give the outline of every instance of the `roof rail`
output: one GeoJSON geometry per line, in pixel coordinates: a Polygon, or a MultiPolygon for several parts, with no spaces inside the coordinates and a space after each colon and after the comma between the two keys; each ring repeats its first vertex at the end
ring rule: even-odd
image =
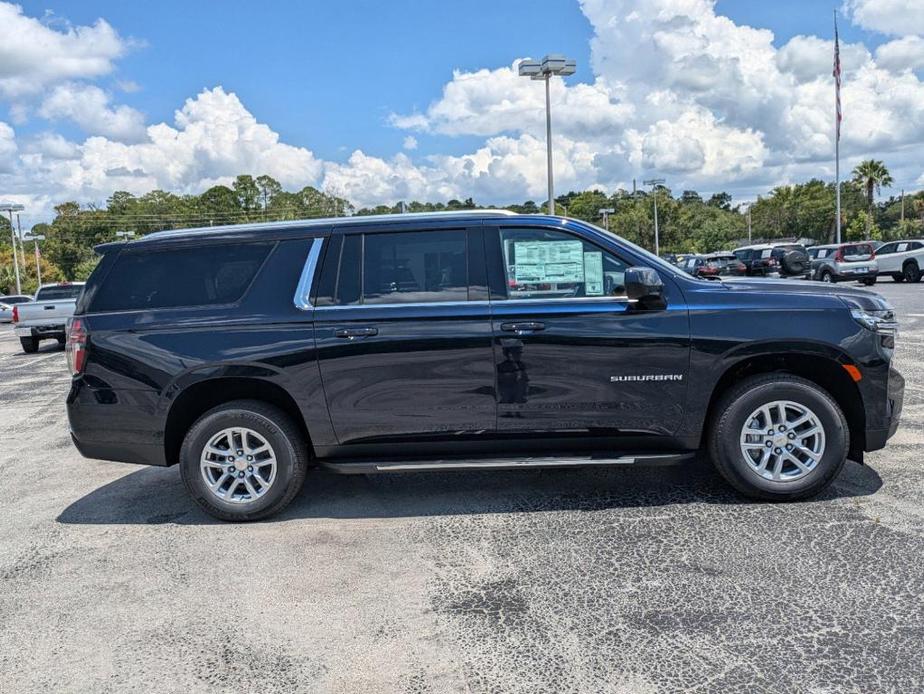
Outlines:
{"type": "Polygon", "coordinates": [[[214,233],[238,231],[253,231],[311,227],[338,224],[352,223],[397,222],[411,220],[437,219],[451,217],[508,216],[517,216],[516,212],[500,209],[473,209],[445,211],[352,216],[346,217],[332,217],[273,222],[266,222],[187,228],[157,231],[146,235],[128,243],[138,243],[147,240],[154,240],[192,233],[214,233]]]}

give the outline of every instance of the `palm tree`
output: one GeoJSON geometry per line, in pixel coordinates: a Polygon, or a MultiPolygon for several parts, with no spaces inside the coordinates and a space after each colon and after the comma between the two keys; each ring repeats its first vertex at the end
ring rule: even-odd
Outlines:
{"type": "Polygon", "coordinates": [[[859,163],[852,172],[854,183],[864,190],[867,200],[866,235],[869,237],[873,220],[874,193],[878,194],[881,186],[889,187],[894,182],[883,162],[871,159],[859,163]]]}

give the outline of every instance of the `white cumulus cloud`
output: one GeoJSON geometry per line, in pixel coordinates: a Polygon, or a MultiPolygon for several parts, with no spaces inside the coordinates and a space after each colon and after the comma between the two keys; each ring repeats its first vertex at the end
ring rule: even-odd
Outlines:
{"type": "Polygon", "coordinates": [[[854,23],[867,29],[887,34],[902,35],[916,34],[920,35],[924,34],[924,4],[919,0],[845,0],[844,8],[854,23]]]}
{"type": "Polygon", "coordinates": [[[120,141],[136,142],[144,138],[146,131],[143,113],[125,105],[111,106],[109,95],[97,86],[74,83],[66,83],[57,86],[45,97],[38,112],[43,117],[49,119],[70,119],[82,128],[86,133],[102,135],[120,141]]]}
{"type": "Polygon", "coordinates": [[[3,29],[3,37],[0,41],[0,97],[19,99],[39,92],[51,85],[68,80],[97,77],[112,72],[115,61],[127,51],[129,44],[108,23],[101,19],[89,26],[69,26],[60,31],[24,14],[21,6],[9,3],[0,3],[0,25],[3,29]]]}

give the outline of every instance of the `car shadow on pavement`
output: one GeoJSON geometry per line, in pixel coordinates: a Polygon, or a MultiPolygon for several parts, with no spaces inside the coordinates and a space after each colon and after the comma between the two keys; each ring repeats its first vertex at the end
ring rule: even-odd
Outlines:
{"type": "MultiPolygon", "coordinates": [[[[706,461],[701,460],[672,467],[491,471],[464,471],[362,475],[342,475],[315,469],[308,475],[303,491],[285,511],[267,522],[312,518],[333,519],[386,518],[499,513],[537,513],[553,511],[595,511],[609,509],[705,504],[744,506],[756,504],[731,490],[706,461]]],[[[93,491],[68,506],[56,519],[66,524],[208,524],[219,523],[199,509],[186,493],[177,468],[147,468],[124,476],[93,491]]],[[[873,468],[848,462],[835,484],[807,503],[871,495],[882,486],[882,479],[873,468]]]]}

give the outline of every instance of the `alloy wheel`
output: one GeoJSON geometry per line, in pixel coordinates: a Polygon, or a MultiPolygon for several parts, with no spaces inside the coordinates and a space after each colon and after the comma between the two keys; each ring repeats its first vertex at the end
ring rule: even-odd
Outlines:
{"type": "Polygon", "coordinates": [[[251,429],[243,427],[235,427],[222,430],[212,437],[204,447],[200,457],[200,471],[208,489],[218,498],[228,503],[243,504],[250,503],[264,496],[274,483],[277,471],[276,457],[272,447],[262,435],[251,429]]]}
{"type": "Polygon", "coordinates": [[[749,467],[754,473],[767,480],[778,482],[794,481],[810,473],[817,467],[825,452],[825,433],[818,416],[809,408],[802,404],[786,400],[780,400],[764,404],[752,412],[745,422],[740,434],[740,451],[749,467]]]}

